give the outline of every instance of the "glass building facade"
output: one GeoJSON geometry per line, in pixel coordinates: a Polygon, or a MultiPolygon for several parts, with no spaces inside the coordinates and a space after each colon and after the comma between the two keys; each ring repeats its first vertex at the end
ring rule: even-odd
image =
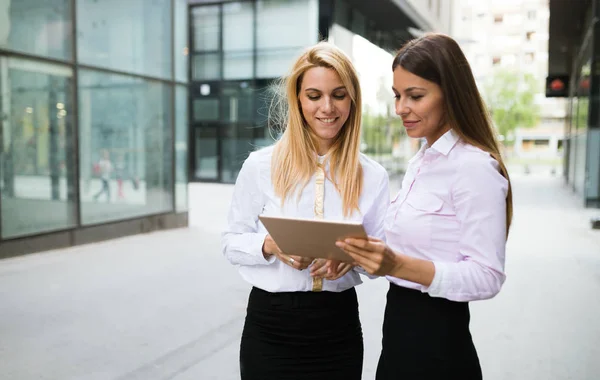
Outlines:
{"type": "Polygon", "coordinates": [[[398,5],[388,0],[246,0],[190,0],[190,181],[234,183],[244,161],[250,152],[273,142],[272,131],[266,126],[272,91],[268,88],[274,81],[287,73],[294,61],[305,48],[327,38],[345,51],[357,65],[365,99],[363,145],[363,151],[390,166],[397,166],[397,153],[411,147],[400,140],[401,122],[393,115],[390,64],[393,55],[388,52],[399,48],[402,42],[413,37],[406,30],[417,27],[398,5]]]}
{"type": "Polygon", "coordinates": [[[266,122],[270,101],[268,86],[272,80],[285,74],[295,59],[305,47],[318,42],[318,0],[259,0],[255,1],[235,1],[205,4],[195,4],[190,10],[191,131],[191,180],[234,183],[243,162],[250,152],[273,142],[266,122]]]}
{"type": "Polygon", "coordinates": [[[188,136],[188,5],[186,0],[45,0],[3,0],[0,6],[0,257],[97,240],[160,228],[187,225],[188,136]]]}
{"type": "Polygon", "coordinates": [[[557,0],[550,0],[550,68],[554,62],[566,62],[567,72],[557,72],[569,77],[569,96],[568,116],[565,133],[565,151],[564,170],[566,182],[581,199],[586,207],[600,208],[600,77],[597,68],[600,63],[600,25],[595,21],[600,15],[600,0],[586,0],[579,3],[574,13],[565,13],[563,7],[567,6],[557,0]],[[583,21],[582,32],[569,34],[569,28],[565,31],[556,26],[564,25],[563,22],[572,23],[583,21]],[[569,50],[561,49],[566,40],[575,49],[569,50]]]}

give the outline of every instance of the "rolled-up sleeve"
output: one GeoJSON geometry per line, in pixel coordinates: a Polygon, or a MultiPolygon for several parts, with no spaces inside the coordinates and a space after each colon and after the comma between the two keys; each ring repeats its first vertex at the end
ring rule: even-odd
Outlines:
{"type": "Polygon", "coordinates": [[[471,157],[458,167],[451,193],[457,218],[460,224],[459,252],[462,258],[460,262],[448,262],[434,261],[435,273],[432,283],[426,290],[431,296],[441,297],[456,301],[468,301],[492,298],[499,292],[505,280],[504,266],[505,262],[506,228],[506,200],[509,182],[499,173],[499,165],[492,157],[482,154],[478,154],[471,157]]]}
{"type": "Polygon", "coordinates": [[[260,182],[260,163],[255,154],[251,153],[244,163],[236,181],[229,212],[227,229],[222,233],[222,250],[224,255],[232,264],[249,266],[256,265],[268,265],[276,261],[274,256],[268,260],[263,257],[262,247],[267,233],[258,231],[259,216],[264,208],[264,198],[260,182]]]}

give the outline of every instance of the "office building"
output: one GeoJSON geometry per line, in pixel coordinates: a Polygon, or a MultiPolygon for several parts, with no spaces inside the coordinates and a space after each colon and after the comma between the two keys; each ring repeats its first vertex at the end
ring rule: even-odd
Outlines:
{"type": "Polygon", "coordinates": [[[187,225],[187,164],[188,66],[187,35],[188,5],[186,0],[0,0],[0,257],[73,245],[158,229],[187,225]]]}
{"type": "Polygon", "coordinates": [[[549,7],[548,0],[465,0],[456,3],[456,10],[453,24],[453,33],[460,42],[471,65],[478,84],[484,93],[498,71],[512,72],[523,76],[528,74],[532,76],[537,86],[534,90],[534,100],[539,110],[539,120],[536,125],[527,128],[517,127],[510,135],[500,137],[508,147],[507,152],[512,158],[542,160],[546,162],[561,161],[564,136],[564,124],[566,116],[566,102],[559,98],[545,98],[544,85],[548,73],[549,7]]]}
{"type": "Polygon", "coordinates": [[[567,100],[567,121],[565,127],[564,177],[567,184],[582,200],[584,205],[588,207],[600,208],[600,79],[596,68],[599,64],[600,44],[600,26],[597,20],[600,16],[600,0],[582,0],[578,1],[550,0],[548,81],[547,79],[546,92],[548,97],[561,97],[567,100]]]}
{"type": "Polygon", "coordinates": [[[190,0],[190,82],[191,86],[190,181],[234,182],[244,160],[251,151],[272,143],[274,136],[267,124],[271,96],[269,85],[277,78],[284,75],[304,49],[324,38],[341,47],[354,61],[359,72],[365,102],[363,125],[363,150],[392,168],[410,147],[406,144],[400,144],[401,124],[393,112],[391,85],[391,70],[392,52],[400,48],[403,43],[426,31],[450,31],[452,1],[432,0],[285,0],[214,1],[208,0],[190,0]],[[389,120],[396,119],[395,125],[389,120]]]}

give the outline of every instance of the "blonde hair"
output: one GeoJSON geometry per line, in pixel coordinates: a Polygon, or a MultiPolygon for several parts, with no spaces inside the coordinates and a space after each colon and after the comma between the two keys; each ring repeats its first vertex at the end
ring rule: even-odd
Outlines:
{"type": "Polygon", "coordinates": [[[363,174],[359,159],[359,146],[361,133],[362,101],[358,76],[349,58],[338,48],[328,42],[321,42],[306,50],[296,61],[289,75],[280,81],[279,88],[286,91],[279,91],[269,113],[270,124],[279,122],[285,128],[274,148],[271,165],[272,169],[271,175],[275,194],[284,201],[294,194],[300,195],[302,191],[318,168],[317,145],[316,137],[304,119],[298,96],[304,74],[312,68],[322,67],[334,70],[339,76],[351,100],[352,104],[349,116],[329,151],[327,159],[329,163],[329,178],[341,196],[344,216],[349,217],[354,210],[359,210],[359,197],[362,191],[363,174]]]}

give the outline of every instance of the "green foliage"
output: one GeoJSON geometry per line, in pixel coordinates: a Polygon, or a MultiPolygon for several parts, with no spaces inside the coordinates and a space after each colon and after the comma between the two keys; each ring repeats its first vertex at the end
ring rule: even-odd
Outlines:
{"type": "Polygon", "coordinates": [[[540,111],[539,107],[534,101],[534,95],[541,92],[541,85],[531,74],[502,70],[495,72],[492,78],[485,85],[484,97],[489,108],[493,121],[500,135],[507,136],[517,128],[530,128],[535,126],[539,123],[540,111]]]}
{"type": "Polygon", "coordinates": [[[400,118],[390,113],[388,115],[382,114],[373,114],[368,108],[363,112],[362,125],[362,143],[366,145],[364,153],[372,155],[391,154],[395,143],[397,143],[405,132],[400,118]]]}

